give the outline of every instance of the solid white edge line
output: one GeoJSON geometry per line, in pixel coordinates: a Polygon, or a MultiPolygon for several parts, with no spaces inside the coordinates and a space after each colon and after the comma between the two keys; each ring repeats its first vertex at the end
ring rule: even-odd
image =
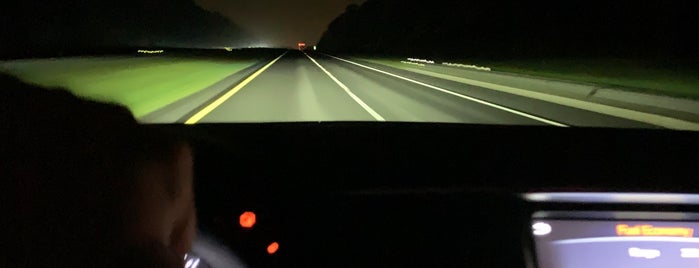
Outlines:
{"type": "Polygon", "coordinates": [[[383,117],[374,110],[353,93],[352,94],[351,90],[328,71],[314,59],[304,52],[302,53],[307,57],[314,63],[338,85],[353,99],[362,107],[373,117],[378,121],[387,121],[383,117]]]}
{"type": "Polygon", "coordinates": [[[371,67],[340,58],[330,55],[322,53],[322,54],[344,62],[348,63],[367,69],[374,71],[423,86],[448,94],[491,107],[531,119],[544,123],[555,126],[560,127],[569,127],[568,125],[534,115],[523,112],[510,108],[486,101],[476,98],[457,93],[452,91],[418,81],[398,75],[394,74],[371,67]]]}

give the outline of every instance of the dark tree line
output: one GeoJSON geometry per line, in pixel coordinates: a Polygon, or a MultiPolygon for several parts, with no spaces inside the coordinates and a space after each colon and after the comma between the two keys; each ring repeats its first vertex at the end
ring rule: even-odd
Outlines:
{"type": "Polygon", "coordinates": [[[319,44],[323,49],[341,53],[454,57],[520,58],[525,57],[604,57],[698,59],[699,10],[694,0],[650,0],[646,1],[628,0],[513,1],[495,0],[481,1],[467,0],[369,0],[361,6],[351,6],[330,24],[319,44]]]}
{"type": "Polygon", "coordinates": [[[6,4],[0,12],[0,22],[3,26],[0,30],[0,48],[3,53],[31,53],[26,51],[53,51],[83,48],[138,46],[167,46],[186,47],[241,46],[247,45],[250,37],[240,28],[220,15],[203,9],[190,0],[42,0],[38,1],[16,1],[10,5],[6,4]]]}

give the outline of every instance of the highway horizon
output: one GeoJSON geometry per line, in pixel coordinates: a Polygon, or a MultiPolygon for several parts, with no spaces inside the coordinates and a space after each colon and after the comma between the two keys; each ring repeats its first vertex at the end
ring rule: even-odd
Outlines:
{"type": "Polygon", "coordinates": [[[243,74],[235,83],[207,98],[197,97],[188,97],[144,117],[143,121],[150,123],[184,123],[271,122],[363,121],[420,122],[431,122],[506,125],[542,125],[562,127],[576,126],[635,128],[657,128],[654,125],[501,92],[369,63],[345,59],[319,53],[288,50],[270,62],[261,63],[250,69],[248,75],[243,74]],[[193,107],[184,113],[182,107],[193,107]]]}

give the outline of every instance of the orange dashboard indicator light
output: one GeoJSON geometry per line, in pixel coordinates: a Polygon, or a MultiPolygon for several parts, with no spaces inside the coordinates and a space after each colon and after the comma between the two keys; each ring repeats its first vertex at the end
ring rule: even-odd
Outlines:
{"type": "Polygon", "coordinates": [[[240,225],[244,228],[251,228],[255,225],[256,221],[256,217],[255,213],[248,211],[246,211],[240,215],[239,221],[240,225]]]}
{"type": "Polygon", "coordinates": [[[267,253],[271,255],[276,253],[278,251],[279,247],[279,243],[275,242],[269,244],[267,248],[267,253]]]}

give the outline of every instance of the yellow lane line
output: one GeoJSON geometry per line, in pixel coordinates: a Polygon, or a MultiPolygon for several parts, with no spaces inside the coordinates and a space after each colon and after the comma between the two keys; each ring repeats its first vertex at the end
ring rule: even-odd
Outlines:
{"type": "Polygon", "coordinates": [[[231,89],[223,95],[188,119],[184,123],[190,125],[195,124],[215,109],[226,101],[243,88],[266,70],[289,52],[287,51],[257,71],[240,83],[231,89]]]}

